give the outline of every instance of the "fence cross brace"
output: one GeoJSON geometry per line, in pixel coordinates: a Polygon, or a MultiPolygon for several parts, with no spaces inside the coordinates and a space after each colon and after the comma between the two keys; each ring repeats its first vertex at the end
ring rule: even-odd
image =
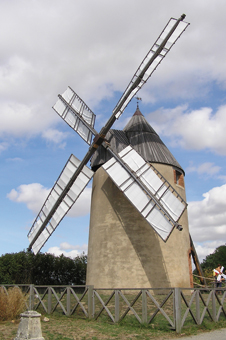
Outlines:
{"type": "Polygon", "coordinates": [[[138,321],[141,323],[141,319],[140,318],[134,309],[133,306],[140,296],[141,296],[142,293],[141,290],[132,302],[130,305],[130,303],[122,293],[123,292],[119,291],[119,294],[126,303],[128,306],[127,310],[125,312],[122,316],[119,321],[120,321],[125,317],[127,313],[131,310],[138,321]]]}
{"type": "Polygon", "coordinates": [[[83,298],[86,294],[88,290],[87,287],[85,290],[80,299],[79,299],[77,295],[71,287],[70,290],[70,291],[75,298],[77,302],[76,306],[72,309],[71,314],[73,314],[79,305],[81,307],[83,311],[86,316],[87,317],[88,317],[88,313],[86,311],[82,303],[81,302],[83,298]]]}
{"type": "Polygon", "coordinates": [[[36,288],[34,286],[33,290],[34,289],[35,294],[39,301],[36,306],[35,308],[36,310],[39,306],[41,304],[47,314],[47,309],[43,301],[43,300],[47,294],[48,293],[48,289],[47,287],[43,295],[41,296],[36,288]]]}
{"type": "MultiPolygon", "coordinates": [[[[211,295],[210,293],[207,299],[207,302],[205,302],[202,296],[202,294],[199,294],[200,297],[203,303],[204,307],[204,309],[201,316],[200,320],[200,324],[201,324],[204,318],[206,311],[207,311],[209,315],[213,322],[213,318],[210,311],[208,307],[211,297],[211,295]]],[[[197,293],[199,293],[198,290],[197,293]]]]}
{"type": "Polygon", "coordinates": [[[173,291],[174,290],[170,291],[166,298],[165,298],[160,305],[155,299],[150,293],[151,292],[147,291],[147,294],[154,303],[157,308],[157,309],[153,314],[148,322],[149,324],[152,321],[159,311],[160,311],[170,324],[173,328],[174,326],[174,325],[172,321],[165,312],[162,308],[169,298],[173,293],[173,291]]]}
{"type": "Polygon", "coordinates": [[[95,318],[95,320],[99,317],[103,310],[106,310],[107,313],[113,322],[115,322],[114,318],[111,313],[109,309],[108,310],[107,305],[111,299],[114,295],[114,290],[113,292],[105,304],[104,302],[100,296],[95,290],[94,292],[94,296],[96,295],[98,299],[101,303],[103,307],[102,308],[101,310],[95,318]]]}
{"type": "Polygon", "coordinates": [[[222,297],[221,302],[218,296],[217,296],[215,291],[215,297],[216,295],[219,304],[220,305],[219,308],[218,312],[216,318],[217,316],[217,320],[219,320],[220,314],[222,310],[224,314],[226,316],[225,310],[223,306],[224,299],[226,294],[226,292],[224,292],[222,297]]]}
{"type": "Polygon", "coordinates": [[[181,296],[183,299],[187,308],[184,314],[184,316],[181,323],[181,327],[183,326],[187,316],[188,312],[190,313],[195,323],[198,324],[198,322],[196,318],[191,309],[191,306],[193,301],[196,296],[196,291],[192,296],[189,303],[187,301],[183,293],[184,292],[181,292],[181,296]]]}
{"type": "Polygon", "coordinates": [[[53,308],[52,312],[54,312],[54,311],[58,305],[59,304],[63,311],[66,316],[67,313],[61,301],[61,300],[65,294],[65,293],[67,290],[65,289],[62,293],[59,299],[57,295],[57,294],[53,288],[51,286],[51,294],[52,292],[55,297],[57,301],[54,307],[53,308]]]}

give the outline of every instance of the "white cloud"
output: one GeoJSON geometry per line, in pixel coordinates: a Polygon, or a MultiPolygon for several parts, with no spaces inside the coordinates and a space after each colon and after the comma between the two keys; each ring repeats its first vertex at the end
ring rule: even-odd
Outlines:
{"type": "Polygon", "coordinates": [[[219,187],[215,187],[203,194],[203,200],[201,201],[189,202],[188,209],[189,223],[189,227],[192,237],[195,242],[198,255],[200,255],[202,259],[207,255],[213,252],[215,248],[225,243],[226,225],[226,184],[219,187]]]}
{"type": "Polygon", "coordinates": [[[23,57],[16,55],[10,56],[9,54],[7,62],[4,62],[0,64],[0,77],[1,81],[0,84],[0,90],[3,95],[8,95],[10,91],[18,90],[22,93],[20,94],[25,98],[26,94],[30,94],[26,90],[31,88],[31,86],[27,87],[21,87],[21,83],[25,85],[28,81],[27,75],[32,73],[33,74],[36,72],[34,71],[32,63],[28,60],[23,59],[23,57]]]}
{"type": "Polygon", "coordinates": [[[190,111],[186,105],[182,106],[179,106],[173,109],[165,109],[163,108],[149,115],[148,118],[152,123],[152,125],[159,134],[165,136],[169,137],[173,145],[178,145],[186,149],[191,149],[195,150],[208,149],[219,154],[226,155],[226,136],[225,132],[226,128],[226,122],[225,118],[226,112],[226,105],[219,107],[215,114],[211,108],[202,108],[198,110],[192,110],[190,111]]]}
{"type": "Polygon", "coordinates": [[[63,243],[61,243],[59,247],[55,246],[48,249],[47,253],[54,254],[55,256],[59,256],[62,254],[65,256],[72,258],[73,258],[83,253],[87,254],[88,246],[87,244],[83,244],[82,246],[77,245],[73,246],[65,242],[63,243]]]}
{"type": "Polygon", "coordinates": [[[0,122],[1,120],[0,129],[0,134],[1,138],[10,136],[15,137],[31,137],[36,135],[40,133],[47,128],[51,124],[53,124],[55,120],[53,119],[52,115],[47,115],[46,110],[40,109],[38,105],[30,105],[22,104],[13,100],[6,103],[0,101],[0,122]]]}
{"type": "Polygon", "coordinates": [[[26,204],[28,209],[30,209],[33,213],[37,214],[40,210],[50,190],[46,188],[44,188],[41,184],[37,183],[33,183],[31,184],[25,185],[21,185],[16,189],[18,190],[12,189],[7,195],[8,198],[13,201],[19,203],[24,203],[26,204]]]}
{"type": "MultiPolygon", "coordinates": [[[[20,185],[17,189],[13,189],[6,195],[10,200],[19,203],[25,203],[28,209],[32,211],[33,213],[38,214],[48,195],[51,189],[46,188],[38,183],[33,183],[26,185],[20,185]]],[[[91,188],[86,188],[82,193],[70,211],[69,210],[68,216],[73,217],[83,216],[89,214],[90,210],[91,196],[91,188]]]]}

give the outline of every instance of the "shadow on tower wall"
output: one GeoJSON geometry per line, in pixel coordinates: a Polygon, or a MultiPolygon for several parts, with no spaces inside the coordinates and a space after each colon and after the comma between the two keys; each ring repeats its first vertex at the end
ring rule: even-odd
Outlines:
{"type": "Polygon", "coordinates": [[[141,264],[145,272],[146,276],[151,288],[156,288],[160,287],[165,288],[170,288],[170,283],[162,252],[161,246],[164,246],[164,242],[146,221],[137,210],[117,187],[112,180],[108,177],[102,186],[101,189],[110,203],[120,223],[132,245],[141,264]]]}

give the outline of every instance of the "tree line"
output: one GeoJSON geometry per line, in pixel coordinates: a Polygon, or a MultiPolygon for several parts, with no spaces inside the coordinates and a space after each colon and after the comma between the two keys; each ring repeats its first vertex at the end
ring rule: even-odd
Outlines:
{"type": "Polygon", "coordinates": [[[30,251],[22,251],[17,253],[9,253],[5,254],[0,257],[0,284],[23,284],[46,285],[84,285],[86,280],[87,255],[83,254],[72,259],[65,256],[64,255],[56,256],[46,253],[39,253],[35,255],[30,251]]]}
{"type": "MultiPolygon", "coordinates": [[[[83,254],[72,259],[65,256],[64,255],[56,256],[52,254],[44,253],[39,253],[35,255],[30,251],[23,251],[16,253],[9,253],[5,254],[0,257],[0,284],[23,284],[46,285],[84,285],[86,281],[87,255],[83,254]]],[[[214,268],[219,264],[223,265],[226,270],[226,245],[221,245],[211,254],[206,257],[201,264],[203,271],[205,277],[212,277],[214,268]]],[[[197,274],[197,270],[194,270],[193,274],[197,274]]]]}
{"type": "Polygon", "coordinates": [[[208,277],[213,276],[213,269],[215,269],[220,263],[226,270],[226,245],[222,245],[218,247],[217,247],[213,253],[209,255],[206,256],[201,265],[202,268],[204,273],[204,276],[208,277]]]}

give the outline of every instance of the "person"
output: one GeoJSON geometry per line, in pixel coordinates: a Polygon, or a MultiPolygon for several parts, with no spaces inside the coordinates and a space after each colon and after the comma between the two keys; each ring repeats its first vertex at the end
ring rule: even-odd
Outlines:
{"type": "Polygon", "coordinates": [[[216,283],[216,287],[219,288],[223,287],[222,286],[222,280],[224,280],[226,276],[226,275],[223,274],[224,268],[224,267],[220,265],[222,264],[218,264],[217,268],[213,270],[215,278],[216,283]],[[223,279],[222,277],[223,275],[223,279]]]}

